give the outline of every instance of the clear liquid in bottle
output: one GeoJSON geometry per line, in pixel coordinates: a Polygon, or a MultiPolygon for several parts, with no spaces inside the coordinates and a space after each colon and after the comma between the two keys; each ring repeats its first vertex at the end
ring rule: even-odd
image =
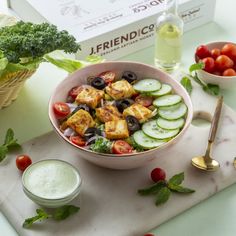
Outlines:
{"type": "Polygon", "coordinates": [[[183,22],[181,18],[177,14],[177,5],[176,1],[171,0],[167,0],[167,2],[171,3],[171,7],[166,10],[157,20],[155,36],[155,65],[160,68],[167,70],[172,70],[176,68],[180,65],[182,52],[182,44],[183,26],[183,22]]]}

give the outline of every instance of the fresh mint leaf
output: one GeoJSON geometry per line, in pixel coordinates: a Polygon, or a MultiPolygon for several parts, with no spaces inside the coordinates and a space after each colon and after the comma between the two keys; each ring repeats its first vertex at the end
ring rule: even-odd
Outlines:
{"type": "Polygon", "coordinates": [[[1,146],[0,147],[0,163],[5,158],[7,153],[8,153],[9,149],[15,147],[19,147],[21,146],[17,143],[17,139],[14,139],[14,133],[12,129],[10,127],[7,131],[7,132],[5,136],[4,144],[1,146]]]}
{"type": "Polygon", "coordinates": [[[156,203],[155,201],[156,206],[161,205],[159,204],[163,204],[168,201],[169,198],[171,194],[171,192],[168,187],[164,187],[162,188],[161,188],[159,192],[157,194],[156,203]]]}
{"type": "Polygon", "coordinates": [[[80,208],[72,205],[66,205],[55,209],[53,213],[52,214],[48,214],[45,210],[41,208],[37,209],[36,210],[37,215],[30,218],[25,219],[23,226],[25,228],[30,228],[35,222],[45,220],[49,218],[52,218],[57,221],[63,220],[74,214],[78,212],[80,208]]]}
{"type": "Polygon", "coordinates": [[[203,62],[199,62],[201,63],[192,64],[189,69],[189,72],[192,73],[194,71],[204,69],[205,65],[203,62]]]}
{"type": "Polygon", "coordinates": [[[64,206],[63,206],[59,208],[57,208],[53,215],[52,214],[53,219],[57,220],[60,221],[58,220],[63,220],[76,213],[80,210],[80,208],[72,205],[66,205],[64,206]]]}
{"type": "Polygon", "coordinates": [[[204,88],[203,86],[203,90],[208,93],[212,95],[217,96],[220,94],[220,89],[219,85],[213,84],[207,84],[204,88]]]}
{"type": "Polygon", "coordinates": [[[10,127],[7,131],[5,138],[4,145],[6,145],[7,146],[11,141],[12,143],[12,141],[14,138],[14,133],[12,129],[10,127]]]}
{"type": "Polygon", "coordinates": [[[192,89],[192,84],[190,79],[189,78],[185,76],[185,77],[182,78],[180,82],[187,91],[190,95],[191,94],[193,87],[192,89]]]}
{"type": "Polygon", "coordinates": [[[7,152],[8,152],[8,148],[5,146],[0,146],[0,162],[3,161],[6,156],[7,152]]]}
{"type": "Polygon", "coordinates": [[[175,191],[173,192],[183,193],[187,193],[185,194],[190,193],[196,192],[195,191],[195,190],[188,188],[178,185],[174,185],[170,184],[168,186],[170,190],[175,191]]]}
{"type": "Polygon", "coordinates": [[[166,186],[166,182],[164,181],[158,181],[158,182],[149,187],[143,189],[139,189],[138,192],[140,195],[144,196],[158,193],[162,188],[166,186]]]}
{"type": "Polygon", "coordinates": [[[177,185],[179,185],[183,182],[184,178],[184,172],[177,174],[172,177],[168,182],[168,184],[177,185]]]}
{"type": "Polygon", "coordinates": [[[37,215],[33,217],[25,219],[24,224],[23,222],[23,227],[26,228],[30,228],[33,224],[34,223],[37,221],[41,221],[47,219],[51,217],[51,215],[49,215],[42,209],[36,209],[36,211],[37,215]]]}

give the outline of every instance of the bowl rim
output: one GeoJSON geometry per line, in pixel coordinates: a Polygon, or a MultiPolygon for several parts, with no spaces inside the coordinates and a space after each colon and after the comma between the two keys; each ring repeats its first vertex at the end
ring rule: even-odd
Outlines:
{"type": "MultiPolygon", "coordinates": [[[[221,75],[223,76],[213,74],[201,69],[199,70],[197,70],[202,72],[209,76],[211,76],[218,79],[222,79],[222,78],[227,80],[228,78],[228,80],[232,79],[236,79],[236,76],[225,76],[221,75]]],[[[209,46],[213,45],[214,44],[218,44],[223,45],[228,43],[236,45],[236,43],[231,42],[227,41],[212,41],[214,42],[210,42],[205,44],[204,45],[208,47],[209,46]]],[[[197,63],[195,59],[193,60],[197,63]]]]}
{"type": "Polygon", "coordinates": [[[191,99],[185,88],[181,85],[182,84],[173,78],[167,73],[151,65],[139,62],[129,61],[106,61],[98,64],[95,64],[89,65],[81,69],[79,69],[70,74],[59,83],[54,90],[49,100],[48,105],[48,113],[50,122],[52,125],[57,134],[73,147],[85,153],[95,155],[93,156],[99,155],[98,159],[102,157],[108,159],[114,159],[114,157],[119,157],[119,159],[127,159],[127,157],[130,157],[137,156],[145,154],[154,153],[155,151],[160,149],[160,150],[164,148],[172,142],[173,143],[181,137],[186,129],[190,126],[193,116],[193,105],[191,99]],[[63,135],[58,127],[53,123],[51,105],[52,107],[52,100],[54,96],[56,93],[58,87],[66,80],[70,79],[71,75],[72,76],[79,71],[84,70],[86,70],[96,65],[103,64],[112,64],[110,63],[119,64],[131,64],[144,66],[153,69],[157,70],[162,73],[165,74],[173,80],[182,90],[185,95],[185,96],[189,102],[189,106],[187,106],[188,109],[186,121],[188,117],[189,123],[185,122],[184,126],[178,134],[173,138],[164,144],[158,147],[140,152],[136,152],[124,154],[120,155],[120,154],[94,152],[94,151],[77,146],[74,144],[67,138],[63,135]]]}

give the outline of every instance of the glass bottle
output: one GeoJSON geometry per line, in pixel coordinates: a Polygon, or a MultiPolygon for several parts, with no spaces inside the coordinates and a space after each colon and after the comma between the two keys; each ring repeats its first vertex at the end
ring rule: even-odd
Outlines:
{"type": "Polygon", "coordinates": [[[181,60],[182,48],[182,44],[183,26],[184,24],[182,19],[178,16],[177,9],[178,5],[177,0],[165,0],[165,9],[163,13],[157,18],[156,26],[155,39],[155,65],[160,68],[170,71],[177,68],[180,64],[181,60]]]}

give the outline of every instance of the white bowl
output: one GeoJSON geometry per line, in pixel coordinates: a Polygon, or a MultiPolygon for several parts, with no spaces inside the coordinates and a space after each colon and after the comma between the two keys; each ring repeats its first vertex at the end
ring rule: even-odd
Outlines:
{"type": "MultiPolygon", "coordinates": [[[[203,81],[206,83],[216,84],[220,86],[220,88],[224,89],[228,89],[233,87],[236,86],[236,76],[221,76],[212,74],[207,72],[203,70],[198,70],[197,73],[198,77],[203,81]]],[[[214,42],[206,44],[205,44],[209,50],[211,50],[215,48],[222,49],[222,47],[227,43],[231,43],[229,42],[214,42]]]]}
{"type": "Polygon", "coordinates": [[[22,180],[23,190],[26,195],[33,201],[39,205],[50,208],[54,208],[62,206],[67,204],[73,200],[79,194],[81,187],[81,178],[78,170],[73,166],[69,163],[61,160],[53,159],[46,159],[34,163],[27,168],[24,172],[22,176],[22,180]],[[62,184],[64,180],[64,185],[62,184]]]}
{"type": "Polygon", "coordinates": [[[178,142],[189,126],[192,120],[193,110],[191,100],[188,94],[181,84],[175,80],[169,75],[154,67],[142,63],[123,61],[118,62],[106,62],[89,66],[86,67],[71,74],[57,86],[49,101],[49,118],[56,132],[65,142],[78,151],[78,156],[79,156],[97,165],[104,167],[115,169],[130,169],[140,167],[157,158],[167,150],[171,146],[178,142]],[[150,77],[158,79],[161,83],[167,83],[171,85],[176,94],[179,94],[183,99],[188,108],[188,111],[185,124],[180,133],[168,142],[161,146],[147,151],[135,153],[119,155],[115,154],[108,154],[98,153],[79,147],[75,145],[63,135],[59,128],[58,121],[52,109],[54,103],[60,101],[66,101],[68,91],[73,87],[87,83],[87,77],[98,74],[106,70],[114,71],[119,78],[123,71],[132,71],[136,73],[139,78],[146,77],[150,77]]]}

